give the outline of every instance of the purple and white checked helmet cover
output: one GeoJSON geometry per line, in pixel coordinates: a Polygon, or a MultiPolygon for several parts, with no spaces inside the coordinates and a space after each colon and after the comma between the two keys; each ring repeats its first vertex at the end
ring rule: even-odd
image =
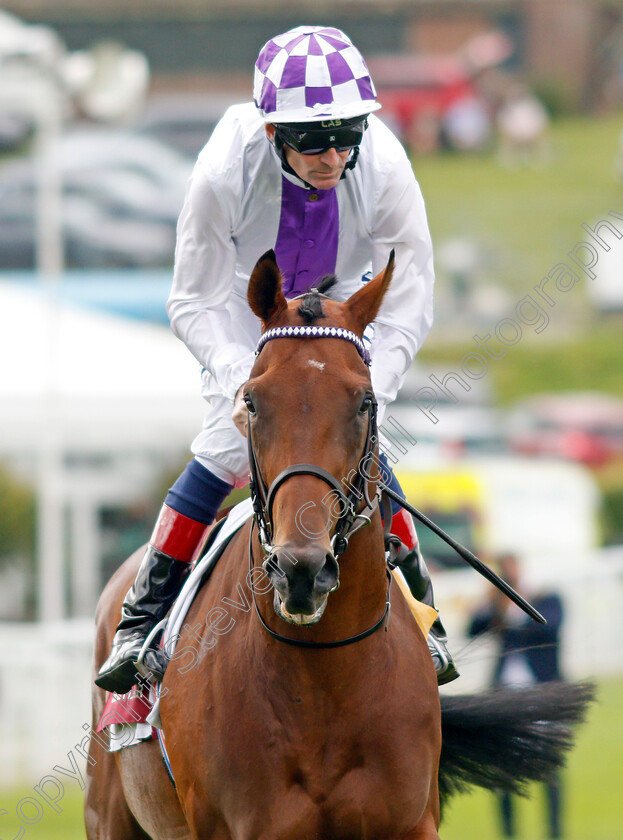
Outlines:
{"type": "Polygon", "coordinates": [[[315,26],[301,26],[270,39],[260,52],[255,66],[254,87],[254,101],[266,122],[311,122],[329,119],[347,119],[367,114],[382,107],[376,100],[376,92],[363,57],[347,36],[338,28],[315,26]]]}

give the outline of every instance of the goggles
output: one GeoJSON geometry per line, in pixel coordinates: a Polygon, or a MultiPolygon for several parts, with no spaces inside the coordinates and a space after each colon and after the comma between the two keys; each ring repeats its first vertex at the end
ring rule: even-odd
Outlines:
{"type": "Polygon", "coordinates": [[[350,150],[360,145],[365,131],[368,126],[367,117],[354,120],[340,120],[336,119],[304,124],[275,124],[275,132],[280,141],[299,153],[305,155],[318,155],[333,147],[340,152],[350,150]]]}

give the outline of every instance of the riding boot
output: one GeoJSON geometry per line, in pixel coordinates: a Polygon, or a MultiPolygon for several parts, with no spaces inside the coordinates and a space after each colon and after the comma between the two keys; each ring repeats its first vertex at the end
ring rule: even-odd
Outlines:
{"type": "MultiPolygon", "coordinates": [[[[123,694],[129,691],[138,681],[136,661],[150,632],[160,620],[164,618],[183,585],[193,562],[201,552],[208,529],[207,525],[180,514],[164,504],[133,585],[125,597],[121,612],[122,617],[115,634],[110,655],[100,669],[95,684],[108,691],[123,694]]],[[[157,680],[162,680],[164,669],[161,660],[154,651],[148,651],[145,657],[145,663],[157,680]]]]}
{"type": "MultiPolygon", "coordinates": [[[[391,533],[399,538],[402,543],[394,562],[400,569],[414,598],[435,609],[432,581],[419,548],[418,539],[411,515],[403,509],[392,517],[391,533]]],[[[428,646],[436,669],[438,684],[443,685],[457,678],[459,674],[447,646],[447,634],[439,616],[435,619],[427,638],[428,646]]]]}

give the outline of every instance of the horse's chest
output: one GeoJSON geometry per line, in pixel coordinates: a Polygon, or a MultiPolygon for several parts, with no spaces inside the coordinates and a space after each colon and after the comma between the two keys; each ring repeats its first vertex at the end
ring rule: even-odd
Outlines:
{"type": "MultiPolygon", "coordinates": [[[[351,662],[346,655],[333,652],[324,671],[319,656],[312,666],[297,666],[296,656],[278,648],[279,659],[262,658],[251,645],[228,648],[225,635],[220,655],[190,705],[198,704],[202,727],[191,736],[182,720],[179,728],[189,740],[178,747],[196,758],[178,789],[188,786],[205,810],[216,817],[223,836],[236,840],[342,840],[395,838],[413,831],[434,796],[440,743],[438,694],[432,667],[429,681],[416,649],[409,656],[403,643],[382,655],[370,653],[351,662]]],[[[214,822],[206,822],[206,837],[213,833],[214,822]]],[[[422,659],[429,653],[422,644],[422,659]]]]}
{"type": "MultiPolygon", "coordinates": [[[[315,711],[304,702],[295,702],[286,711],[275,713],[275,708],[255,716],[249,707],[235,734],[231,729],[222,744],[228,755],[217,773],[219,787],[226,793],[234,788],[243,792],[245,820],[270,826],[270,836],[280,840],[313,840],[330,837],[334,840],[395,836],[396,828],[405,833],[417,823],[429,799],[431,779],[437,774],[435,749],[430,749],[431,731],[424,723],[381,712],[354,708],[350,714],[331,719],[323,708],[315,711]]],[[[229,813],[228,823],[236,822],[236,814],[229,813]]]]}
{"type": "Polygon", "coordinates": [[[383,744],[362,737],[345,746],[343,754],[327,749],[328,757],[323,767],[316,766],[310,770],[302,760],[297,786],[291,790],[289,798],[292,806],[308,801],[310,813],[315,815],[322,827],[318,837],[330,837],[336,840],[364,837],[374,838],[401,834],[416,825],[429,799],[430,770],[415,762],[413,754],[406,750],[397,750],[390,744],[383,744]]]}

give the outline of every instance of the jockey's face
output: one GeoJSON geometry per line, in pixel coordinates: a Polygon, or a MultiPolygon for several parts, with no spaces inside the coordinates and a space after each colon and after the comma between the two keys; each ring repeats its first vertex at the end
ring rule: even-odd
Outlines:
{"type": "MultiPolygon", "coordinates": [[[[331,148],[316,155],[307,155],[297,152],[286,144],[285,149],[286,159],[289,165],[300,178],[310,184],[316,189],[325,190],[331,189],[337,185],[341,177],[350,154],[352,150],[339,151],[335,148],[331,148]]],[[[269,139],[273,140],[275,130],[273,125],[266,125],[266,131],[269,139]]]]}

